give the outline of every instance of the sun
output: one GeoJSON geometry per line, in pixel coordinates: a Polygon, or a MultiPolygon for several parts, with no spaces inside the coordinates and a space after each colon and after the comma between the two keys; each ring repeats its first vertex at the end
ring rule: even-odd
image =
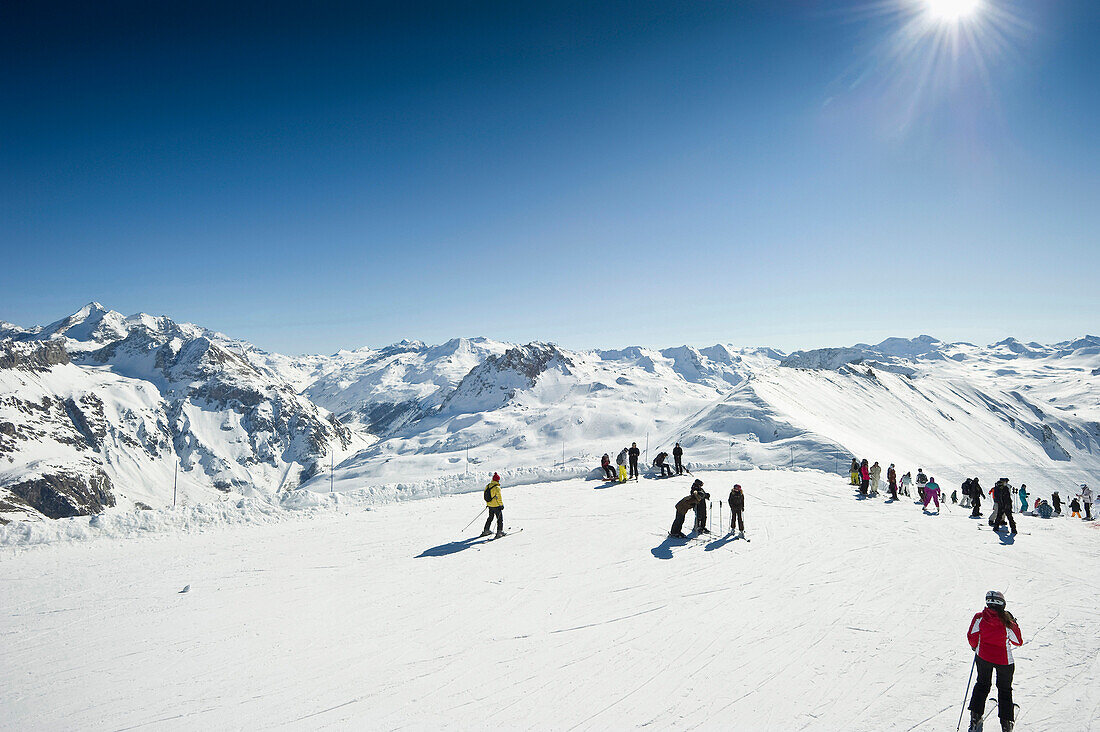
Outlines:
{"type": "Polygon", "coordinates": [[[984,0],[924,0],[926,11],[930,17],[940,22],[951,22],[958,23],[974,16],[980,11],[984,0]]]}

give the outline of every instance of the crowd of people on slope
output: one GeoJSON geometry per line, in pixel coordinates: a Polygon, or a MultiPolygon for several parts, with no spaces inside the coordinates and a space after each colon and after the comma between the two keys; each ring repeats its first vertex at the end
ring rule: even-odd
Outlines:
{"type": "MultiPolygon", "coordinates": [[[[1046,518],[1061,516],[1063,501],[1057,490],[1053,491],[1049,501],[1045,498],[1030,495],[1025,483],[1017,489],[1011,485],[1008,478],[1000,478],[987,493],[993,503],[993,511],[989,518],[989,525],[996,529],[1007,524],[1012,534],[1017,533],[1013,513],[1014,500],[1019,499],[1019,513],[1046,518]]],[[[947,501],[934,477],[929,477],[919,467],[915,482],[908,471],[898,479],[895,465],[891,463],[887,471],[889,501],[897,501],[900,496],[911,496],[910,486],[914,486],[925,511],[930,513],[929,505],[934,504],[938,515],[941,502],[947,501]]],[[[861,497],[878,497],[882,471],[878,461],[869,466],[867,458],[860,461],[853,457],[850,469],[850,484],[858,488],[861,497]]],[[[978,477],[965,479],[959,489],[951,491],[950,502],[971,509],[971,518],[982,518],[981,504],[986,495],[978,477]]],[[[1082,484],[1069,503],[1071,516],[1091,522],[1094,499],[1100,502],[1100,495],[1095,496],[1087,484],[1082,484]]]]}
{"type": "MultiPolygon", "coordinates": [[[[606,480],[624,482],[630,479],[640,479],[638,465],[641,452],[635,441],[630,447],[624,447],[618,454],[615,460],[618,469],[613,468],[610,455],[606,452],[601,459],[601,466],[606,480]]],[[[683,464],[683,450],[680,444],[676,443],[672,451],[674,466],[668,464],[669,453],[665,451],[659,452],[653,462],[653,466],[659,470],[662,477],[670,477],[674,475],[682,475],[686,470],[683,464]]]]}

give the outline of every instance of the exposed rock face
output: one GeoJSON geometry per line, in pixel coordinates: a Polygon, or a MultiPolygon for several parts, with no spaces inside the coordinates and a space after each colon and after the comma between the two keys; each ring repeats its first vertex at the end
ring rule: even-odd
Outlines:
{"type": "Polygon", "coordinates": [[[49,518],[66,518],[99,513],[105,508],[115,506],[115,500],[111,481],[104,471],[100,469],[86,476],[60,472],[40,476],[6,486],[9,496],[8,501],[17,507],[21,504],[34,510],[49,518]]]}

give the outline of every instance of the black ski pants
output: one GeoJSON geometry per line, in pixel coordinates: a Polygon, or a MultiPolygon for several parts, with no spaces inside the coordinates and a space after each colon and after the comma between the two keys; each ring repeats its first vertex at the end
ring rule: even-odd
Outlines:
{"type": "Polygon", "coordinates": [[[637,478],[639,474],[638,471],[638,461],[636,457],[631,457],[629,461],[629,477],[637,478]]]}
{"type": "Polygon", "coordinates": [[[1000,720],[1013,720],[1014,716],[1011,684],[1014,672],[1014,664],[1000,665],[994,664],[979,657],[976,660],[977,678],[969,707],[972,713],[978,716],[984,716],[987,697],[991,689],[994,670],[996,670],[996,683],[998,694],[998,711],[1000,720]]]}
{"type": "Polygon", "coordinates": [[[1007,522],[1010,527],[1012,533],[1017,533],[1016,527],[1010,504],[997,503],[992,525],[995,530],[1007,522]]]}
{"type": "Polygon", "coordinates": [[[744,531],[744,524],[742,514],[742,510],[738,509],[732,510],[731,525],[731,531],[744,531]]]}
{"type": "Polygon", "coordinates": [[[503,532],[503,506],[499,507],[490,507],[488,517],[485,523],[483,531],[490,531],[490,526],[495,516],[497,523],[497,533],[503,532]]]}
{"type": "Polygon", "coordinates": [[[616,476],[613,468],[609,465],[601,466],[605,473],[605,478],[610,481],[615,480],[616,476]]]}
{"type": "Polygon", "coordinates": [[[705,500],[700,500],[695,506],[695,528],[697,531],[706,527],[707,521],[707,509],[705,500]]]}
{"type": "Polygon", "coordinates": [[[661,477],[672,477],[673,473],[671,467],[663,463],[658,466],[661,471],[661,477]]]}
{"type": "Polygon", "coordinates": [[[674,456],[676,473],[677,475],[681,475],[683,472],[683,468],[681,456],[674,456]]]}
{"type": "Polygon", "coordinates": [[[677,535],[682,533],[683,526],[686,516],[686,511],[682,512],[678,510],[670,532],[673,535],[677,535]]]}

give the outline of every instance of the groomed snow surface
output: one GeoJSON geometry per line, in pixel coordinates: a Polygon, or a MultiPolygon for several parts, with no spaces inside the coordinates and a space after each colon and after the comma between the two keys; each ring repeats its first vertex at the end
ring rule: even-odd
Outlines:
{"type": "Polygon", "coordinates": [[[10,730],[231,729],[475,729],[954,730],[972,659],[964,634],[987,589],[1003,589],[1028,641],[1017,654],[1015,692],[1022,709],[1019,730],[1100,730],[1100,535],[1094,522],[1016,517],[1022,532],[1014,541],[983,528],[958,506],[928,517],[911,501],[857,500],[843,478],[818,472],[757,471],[700,473],[714,501],[713,522],[734,481],[744,485],[749,542],[716,534],[684,544],[666,538],[676,501],[688,493],[689,477],[614,484],[580,479],[504,488],[506,526],[523,531],[492,542],[476,538],[483,519],[463,528],[483,506],[479,492],[372,506],[335,501],[325,509],[248,525],[208,522],[203,531],[172,531],[133,538],[94,538],[0,548],[1,729],[10,730]]]}

